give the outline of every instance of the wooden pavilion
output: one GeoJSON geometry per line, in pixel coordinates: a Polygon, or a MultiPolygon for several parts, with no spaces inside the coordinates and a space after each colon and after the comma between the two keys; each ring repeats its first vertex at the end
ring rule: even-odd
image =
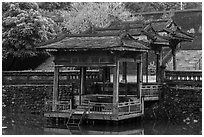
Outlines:
{"type": "MultiPolygon", "coordinates": [[[[79,125],[83,118],[94,120],[110,120],[115,121],[142,116],[144,113],[144,92],[153,92],[157,93],[160,91],[159,86],[154,86],[150,83],[143,84],[142,65],[142,54],[150,50],[154,50],[157,56],[157,81],[160,85],[161,71],[158,71],[162,65],[160,56],[163,46],[171,47],[173,52],[179,42],[192,40],[192,36],[186,33],[182,32],[180,28],[171,26],[176,24],[171,20],[156,20],[158,21],[144,22],[122,22],[111,25],[107,28],[95,28],[91,25],[89,30],[80,34],[64,34],[55,39],[42,44],[42,45],[39,49],[44,49],[53,55],[55,59],[54,60],[55,66],[54,73],[53,96],[52,101],[45,102],[50,111],[44,113],[45,117],[64,118],[69,118],[67,124],[74,124],[79,125]],[[63,67],[75,67],[80,69],[80,85],[79,92],[73,97],[74,92],[70,95],[70,99],[66,101],[59,100],[59,82],[60,68],[63,67]],[[86,74],[88,68],[92,67],[99,68],[103,71],[101,81],[93,82],[87,82],[88,77],[86,74]],[[136,81],[131,83],[127,81],[127,62],[135,64],[136,62],[135,73],[136,81]],[[122,68],[122,81],[119,80],[120,72],[119,72],[121,66],[122,68]],[[110,81],[110,72],[113,72],[113,82],[110,81]]],[[[146,62],[148,67],[148,59],[146,62]]],[[[157,94],[157,100],[159,95],[157,94]]]]}
{"type": "Polygon", "coordinates": [[[124,32],[118,36],[88,37],[71,37],[66,38],[59,42],[51,44],[50,45],[41,47],[41,49],[45,49],[54,55],[55,59],[54,82],[53,92],[52,109],[52,113],[45,113],[45,115],[61,117],[65,116],[68,117],[71,112],[83,114],[86,115],[87,119],[115,120],[120,120],[140,116],[144,114],[144,109],[143,111],[144,104],[143,99],[141,96],[142,74],[142,59],[141,57],[142,53],[147,52],[148,48],[139,41],[133,39],[128,33],[124,32]],[[71,104],[67,111],[67,109],[60,113],[59,111],[62,107],[62,105],[58,99],[59,71],[60,67],[64,66],[75,67],[80,67],[80,81],[79,102],[77,107],[74,111],[71,104]],[[120,62],[137,62],[137,71],[136,75],[137,79],[135,82],[137,89],[133,95],[129,96],[119,95],[119,89],[126,91],[127,89],[127,80],[125,80],[125,83],[119,83],[119,72],[120,62]],[[113,83],[110,83],[109,78],[106,76],[103,77],[103,83],[95,83],[89,84],[94,91],[91,90],[92,94],[88,93],[86,79],[86,71],[87,67],[94,67],[103,68],[103,70],[111,69],[113,72],[113,83]],[[109,86],[105,88],[104,84],[109,86]]]}

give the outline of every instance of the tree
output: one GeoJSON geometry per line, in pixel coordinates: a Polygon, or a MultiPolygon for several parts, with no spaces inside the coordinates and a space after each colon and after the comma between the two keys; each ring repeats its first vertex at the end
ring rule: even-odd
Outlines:
{"type": "Polygon", "coordinates": [[[2,44],[3,50],[3,59],[7,57],[8,54],[18,57],[28,56],[32,56],[36,54],[35,48],[37,45],[39,43],[53,37],[57,35],[57,27],[54,21],[50,18],[43,17],[39,11],[38,12],[38,7],[36,3],[3,3],[3,6],[6,5],[7,9],[3,9],[2,20],[2,36],[3,40],[2,44]]]}
{"type": "Polygon", "coordinates": [[[202,2],[183,2],[184,8],[185,9],[202,9],[202,2]]]}
{"type": "Polygon", "coordinates": [[[125,2],[122,4],[124,4],[126,9],[132,13],[145,12],[163,11],[176,10],[181,10],[181,8],[185,9],[201,9],[202,7],[202,3],[200,2],[125,2]],[[181,3],[184,6],[182,7],[181,7],[181,3]]]}
{"type": "Polygon", "coordinates": [[[112,2],[111,3],[105,2],[89,2],[87,3],[73,3],[72,2],[70,11],[63,11],[62,14],[64,18],[64,24],[63,22],[64,27],[72,33],[80,33],[86,30],[91,26],[98,27],[104,27],[108,26],[113,22],[128,20],[137,20],[141,18],[136,17],[132,17],[130,12],[125,9],[124,5],[120,3],[116,3],[112,2]]]}
{"type": "Polygon", "coordinates": [[[14,63],[16,58],[22,58],[36,56],[38,53],[35,49],[40,42],[47,40],[56,36],[58,31],[60,31],[55,22],[50,18],[42,16],[36,3],[13,2],[9,2],[7,3],[2,3],[2,36],[2,60],[4,61],[8,58],[12,58],[14,63]]]}
{"type": "Polygon", "coordinates": [[[175,10],[181,9],[180,8],[180,2],[125,2],[124,4],[126,9],[130,11],[131,13],[146,12],[162,11],[175,10]]]}
{"type": "Polygon", "coordinates": [[[70,5],[72,4],[69,2],[39,2],[37,3],[39,6],[39,8],[50,11],[57,10],[68,10],[72,7],[70,5]]]}

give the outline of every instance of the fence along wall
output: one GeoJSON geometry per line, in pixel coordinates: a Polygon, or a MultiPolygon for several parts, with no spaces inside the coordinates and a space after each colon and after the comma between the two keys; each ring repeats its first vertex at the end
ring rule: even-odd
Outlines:
{"type": "MultiPolygon", "coordinates": [[[[53,84],[54,72],[52,71],[3,71],[2,73],[3,79],[2,84],[5,85],[31,85],[35,84],[45,85],[49,85],[53,84]]],[[[60,72],[59,81],[61,86],[62,85],[68,84],[79,81],[79,71],[77,70],[70,70],[68,71],[64,71],[60,72]]],[[[86,78],[87,78],[87,82],[96,81],[100,80],[98,71],[87,71],[86,78]]]]}
{"type": "MultiPolygon", "coordinates": [[[[26,87],[30,86],[30,88],[35,88],[35,86],[39,87],[39,88],[43,86],[49,86],[48,94],[52,94],[52,90],[54,73],[53,71],[3,71],[3,85],[8,87],[9,86],[17,86],[20,88],[19,86],[26,87]]],[[[79,71],[77,70],[70,70],[68,71],[62,71],[60,72],[59,81],[59,96],[60,100],[67,100],[68,94],[71,92],[75,94],[79,94],[79,71]]],[[[159,96],[162,89],[162,85],[155,83],[143,83],[142,90],[142,94],[145,98],[143,99],[148,100],[159,100],[159,96]]],[[[99,71],[95,70],[88,70],[86,74],[86,81],[87,83],[91,82],[95,82],[102,81],[101,78],[99,71]]],[[[128,91],[128,95],[130,91],[134,91],[134,93],[137,88],[134,83],[129,83],[129,87],[130,86],[132,90],[128,91]]],[[[122,94],[122,91],[120,91],[120,94],[122,94]]],[[[112,87],[114,86],[109,86],[112,87]]]]}
{"type": "Polygon", "coordinates": [[[195,86],[202,87],[202,70],[192,70],[190,71],[165,71],[165,76],[164,81],[169,85],[178,85],[195,86]]]}

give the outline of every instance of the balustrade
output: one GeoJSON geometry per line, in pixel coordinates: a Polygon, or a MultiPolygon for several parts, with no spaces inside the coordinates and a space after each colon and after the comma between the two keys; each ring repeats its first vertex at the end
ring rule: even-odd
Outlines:
{"type": "Polygon", "coordinates": [[[119,115],[121,115],[133,113],[141,112],[142,110],[142,103],[139,101],[131,101],[127,102],[119,103],[118,111],[119,109],[119,115]]]}
{"type": "MultiPolygon", "coordinates": [[[[118,113],[119,111],[118,115],[122,115],[126,114],[133,113],[141,112],[142,110],[142,103],[138,100],[139,101],[135,101],[123,102],[118,104],[118,113]]],[[[89,114],[112,114],[113,108],[113,103],[101,103],[89,102],[89,106],[90,110],[89,109],[89,114]]]]}
{"type": "Polygon", "coordinates": [[[195,85],[193,84],[202,84],[202,70],[192,70],[194,71],[190,70],[192,71],[165,71],[165,75],[164,82],[172,84],[170,83],[180,84],[178,83],[183,83],[185,84],[186,83],[195,85]]]}
{"type": "Polygon", "coordinates": [[[149,85],[142,85],[142,96],[145,97],[158,97],[162,89],[162,86],[160,85],[153,84],[155,85],[151,84],[147,84],[149,85]]]}
{"type": "Polygon", "coordinates": [[[90,109],[89,110],[89,114],[92,113],[108,114],[112,114],[113,107],[113,103],[105,103],[91,102],[89,100],[89,104],[88,104],[90,109]]]}
{"type": "MultiPolygon", "coordinates": [[[[55,107],[57,112],[70,112],[68,111],[72,110],[72,104],[71,100],[67,101],[59,101],[55,104],[53,104],[57,107],[55,107]]],[[[47,112],[51,112],[52,111],[52,107],[53,105],[52,101],[48,100],[50,101],[45,101],[45,111],[47,112]]]]}

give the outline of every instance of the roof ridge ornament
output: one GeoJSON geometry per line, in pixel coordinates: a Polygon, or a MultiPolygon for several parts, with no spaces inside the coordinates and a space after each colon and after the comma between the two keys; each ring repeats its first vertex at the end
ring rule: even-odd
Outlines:
{"type": "Polygon", "coordinates": [[[132,38],[131,34],[126,31],[125,31],[120,34],[119,35],[120,39],[123,40],[132,40],[133,36],[132,38]]]}

